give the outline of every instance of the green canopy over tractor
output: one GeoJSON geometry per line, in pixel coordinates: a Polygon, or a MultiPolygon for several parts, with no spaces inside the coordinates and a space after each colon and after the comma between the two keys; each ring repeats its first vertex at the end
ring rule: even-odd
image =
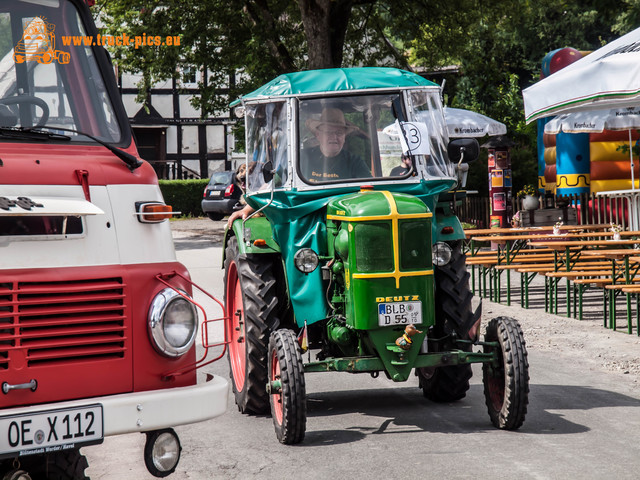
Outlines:
{"type": "Polygon", "coordinates": [[[436,86],[438,85],[416,74],[407,71],[392,68],[372,67],[362,68],[342,68],[296,72],[281,75],[254,91],[231,103],[232,108],[244,100],[284,96],[330,92],[399,87],[436,86]]]}

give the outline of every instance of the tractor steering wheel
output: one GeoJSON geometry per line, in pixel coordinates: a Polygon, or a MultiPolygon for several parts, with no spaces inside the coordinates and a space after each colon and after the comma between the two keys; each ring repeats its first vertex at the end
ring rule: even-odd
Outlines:
{"type": "Polygon", "coordinates": [[[36,106],[40,108],[43,112],[37,123],[34,127],[40,127],[44,126],[47,122],[49,118],[49,108],[46,102],[39,98],[29,95],[18,95],[12,97],[4,98],[0,98],[0,104],[5,105],[27,104],[36,106]]]}

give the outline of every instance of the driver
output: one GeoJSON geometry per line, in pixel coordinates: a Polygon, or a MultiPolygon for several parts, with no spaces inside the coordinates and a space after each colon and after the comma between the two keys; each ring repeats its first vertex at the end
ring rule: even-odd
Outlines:
{"type": "Polygon", "coordinates": [[[343,149],[347,135],[355,131],[357,127],[346,122],[343,112],[337,108],[324,108],[319,119],[309,118],[305,124],[318,141],[318,146],[302,150],[300,164],[302,176],[312,183],[323,182],[344,179],[367,178],[371,176],[370,171],[362,159],[343,149]]]}
{"type": "MultiPolygon", "coordinates": [[[[345,179],[366,178],[371,177],[370,171],[362,159],[352,154],[343,148],[348,134],[355,131],[357,127],[346,122],[343,112],[336,108],[324,108],[319,119],[307,119],[306,125],[318,141],[318,146],[303,150],[300,163],[303,177],[312,183],[335,180],[345,179]]],[[[228,219],[229,229],[236,218],[246,219],[255,210],[247,204],[243,209],[233,212],[228,219]]]]}

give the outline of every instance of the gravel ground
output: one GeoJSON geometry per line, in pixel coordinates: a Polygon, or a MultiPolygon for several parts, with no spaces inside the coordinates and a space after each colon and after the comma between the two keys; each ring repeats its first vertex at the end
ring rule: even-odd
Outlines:
{"type": "MultiPolygon", "coordinates": [[[[602,312],[602,292],[595,289],[585,292],[585,302],[584,319],[580,321],[566,316],[548,314],[544,312],[544,294],[541,279],[536,279],[533,283],[533,292],[530,297],[533,308],[526,309],[519,307],[519,274],[512,274],[512,301],[517,305],[508,306],[483,299],[483,317],[485,321],[496,316],[510,316],[516,318],[522,326],[528,349],[562,354],[565,362],[567,357],[589,369],[605,370],[621,376],[621,380],[631,383],[634,388],[640,389],[640,340],[635,329],[632,335],[626,334],[626,310],[623,297],[617,301],[617,317],[618,331],[613,331],[603,327],[602,312]]],[[[226,220],[215,222],[206,217],[171,221],[174,240],[187,239],[191,241],[213,241],[215,246],[222,246],[222,242],[226,220]]],[[[559,306],[559,312],[564,314],[566,307],[562,302],[559,306]]],[[[564,287],[559,292],[560,298],[564,297],[564,287]]],[[[636,313],[634,307],[633,316],[636,323],[636,313]]]]}

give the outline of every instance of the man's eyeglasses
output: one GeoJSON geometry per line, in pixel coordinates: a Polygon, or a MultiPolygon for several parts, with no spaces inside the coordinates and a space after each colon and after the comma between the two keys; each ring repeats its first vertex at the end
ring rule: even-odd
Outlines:
{"type": "Polygon", "coordinates": [[[333,136],[339,137],[343,137],[347,134],[345,129],[327,129],[319,128],[318,131],[322,134],[328,137],[333,136]]]}

